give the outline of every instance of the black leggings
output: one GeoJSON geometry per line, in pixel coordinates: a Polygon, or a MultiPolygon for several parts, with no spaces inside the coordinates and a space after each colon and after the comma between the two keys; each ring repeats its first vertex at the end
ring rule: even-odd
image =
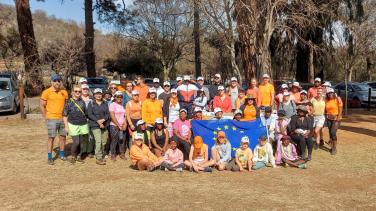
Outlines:
{"type": "Polygon", "coordinates": [[[119,146],[120,155],[125,153],[125,131],[120,131],[120,129],[116,126],[111,125],[110,128],[111,142],[110,147],[111,155],[116,155],[116,148],[118,144],[119,146]]]}
{"type": "Polygon", "coordinates": [[[189,160],[189,156],[191,145],[191,144],[186,141],[179,138],[175,135],[171,138],[176,141],[178,145],[178,149],[179,149],[183,152],[184,158],[184,160],[189,160]]]}
{"type": "Polygon", "coordinates": [[[310,137],[306,138],[300,135],[293,135],[292,138],[293,141],[297,144],[298,148],[298,155],[302,157],[306,156],[305,155],[305,151],[307,147],[308,150],[308,155],[310,155],[312,154],[313,144],[313,139],[310,137]]]}
{"type": "Polygon", "coordinates": [[[339,122],[335,120],[328,120],[327,118],[326,122],[327,120],[327,124],[329,131],[329,135],[331,140],[336,141],[337,139],[337,130],[339,126],[339,122]]]}
{"type": "Polygon", "coordinates": [[[71,155],[74,157],[79,156],[77,155],[81,156],[82,150],[81,150],[83,146],[82,147],[83,143],[83,141],[86,137],[87,139],[87,135],[79,135],[75,136],[72,136],[72,139],[73,143],[72,141],[71,151],[71,155]]]}

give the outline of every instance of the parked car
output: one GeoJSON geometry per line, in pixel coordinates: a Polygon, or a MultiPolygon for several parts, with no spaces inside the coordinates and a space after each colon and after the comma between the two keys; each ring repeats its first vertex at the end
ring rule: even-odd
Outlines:
{"type": "Polygon", "coordinates": [[[20,101],[19,99],[18,88],[14,81],[10,78],[0,78],[0,112],[8,112],[17,113],[19,109],[20,101]]]}
{"type": "Polygon", "coordinates": [[[106,78],[102,77],[88,77],[87,80],[89,87],[92,92],[97,88],[101,88],[103,91],[107,90],[108,86],[108,83],[106,78]]]}
{"type": "Polygon", "coordinates": [[[8,71],[10,72],[0,72],[0,78],[8,78],[14,81],[17,86],[18,84],[18,79],[16,73],[14,72],[8,71]]]}
{"type": "Polygon", "coordinates": [[[374,82],[365,82],[366,84],[372,88],[372,90],[375,90],[376,92],[376,81],[372,81],[374,82]]]}
{"type": "MultiPolygon", "coordinates": [[[[352,82],[348,82],[347,88],[348,92],[348,103],[350,107],[361,107],[362,105],[366,105],[368,104],[368,100],[369,90],[370,86],[366,84],[362,83],[352,82]]],[[[345,100],[346,91],[345,86],[345,82],[341,82],[335,86],[336,93],[343,99],[341,100],[345,100]]],[[[372,91],[374,92],[371,92],[371,104],[376,104],[376,91],[372,91]]]]}

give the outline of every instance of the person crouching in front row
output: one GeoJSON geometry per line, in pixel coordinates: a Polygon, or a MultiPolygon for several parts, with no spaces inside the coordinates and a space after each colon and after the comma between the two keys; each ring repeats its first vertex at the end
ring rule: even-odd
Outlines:
{"type": "Polygon", "coordinates": [[[159,167],[161,163],[163,158],[159,158],[156,156],[151,152],[149,147],[143,143],[143,134],[138,134],[137,132],[134,137],[133,145],[131,146],[130,153],[130,157],[133,165],[136,169],[141,170],[145,170],[152,171],[159,167]]]}

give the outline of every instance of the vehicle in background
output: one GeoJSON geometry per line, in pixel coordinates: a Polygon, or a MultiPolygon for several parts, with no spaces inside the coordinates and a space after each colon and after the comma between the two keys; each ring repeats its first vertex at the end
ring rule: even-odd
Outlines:
{"type": "Polygon", "coordinates": [[[4,78],[0,78],[0,112],[10,112],[14,113],[14,114],[18,112],[20,104],[19,96],[18,87],[15,82],[15,81],[10,78],[8,78],[2,77],[4,78]]]}
{"type": "MultiPolygon", "coordinates": [[[[368,104],[368,100],[369,90],[370,86],[364,83],[350,82],[347,83],[348,99],[348,105],[351,107],[360,107],[368,104]]],[[[346,93],[345,85],[345,82],[340,82],[342,83],[337,84],[334,88],[337,93],[342,99],[344,102],[346,93]]],[[[372,92],[371,93],[371,104],[376,104],[376,91],[372,92]]]]}
{"type": "Polygon", "coordinates": [[[8,78],[14,81],[16,85],[18,85],[18,81],[17,74],[15,72],[9,71],[7,72],[0,72],[0,78],[8,78]]]}
{"type": "MultiPolygon", "coordinates": [[[[149,86],[150,87],[152,87],[154,83],[153,82],[153,78],[145,78],[144,80],[145,84],[149,86]]],[[[163,82],[160,84],[163,85],[163,82]]]]}
{"type": "Polygon", "coordinates": [[[375,90],[376,92],[376,81],[372,81],[374,82],[363,82],[372,88],[372,90],[375,90]]]}
{"type": "Polygon", "coordinates": [[[99,88],[103,90],[103,91],[107,90],[108,86],[108,82],[106,78],[102,77],[90,77],[86,78],[87,80],[87,84],[88,84],[91,91],[92,91],[93,93],[94,89],[99,88]]]}

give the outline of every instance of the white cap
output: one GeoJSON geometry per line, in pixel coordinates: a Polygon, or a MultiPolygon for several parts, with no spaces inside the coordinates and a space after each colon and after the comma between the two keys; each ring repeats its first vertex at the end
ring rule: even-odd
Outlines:
{"type": "Polygon", "coordinates": [[[219,112],[222,112],[222,109],[218,107],[214,109],[214,112],[215,114],[219,112]]]}
{"type": "Polygon", "coordinates": [[[87,82],[87,79],[85,78],[80,78],[79,81],[79,83],[82,83],[87,82]]]}
{"type": "Polygon", "coordinates": [[[218,90],[224,90],[224,87],[222,86],[218,86],[218,90]]]}
{"type": "Polygon", "coordinates": [[[142,140],[143,138],[143,134],[139,133],[136,133],[134,137],[134,140],[142,140]]]}
{"type": "Polygon", "coordinates": [[[138,126],[146,123],[142,120],[138,120],[136,125],[138,126]]]}
{"type": "Polygon", "coordinates": [[[318,77],[313,80],[316,81],[321,82],[321,79],[318,77]]]}
{"type": "Polygon", "coordinates": [[[301,93],[299,94],[304,94],[302,93],[307,94],[307,91],[303,90],[299,92],[301,93]]]}
{"type": "Polygon", "coordinates": [[[177,93],[177,89],[171,89],[171,93],[177,93]]]}
{"type": "Polygon", "coordinates": [[[83,89],[89,89],[89,86],[86,84],[82,84],[81,87],[83,89]]]}
{"type": "Polygon", "coordinates": [[[189,75],[185,75],[183,78],[184,81],[189,80],[191,80],[191,77],[189,75]]]}
{"type": "Polygon", "coordinates": [[[153,81],[153,83],[159,83],[160,82],[159,78],[154,78],[153,81]]]}
{"type": "Polygon", "coordinates": [[[283,92],[283,96],[290,96],[290,93],[286,91],[287,92],[283,92]]]}
{"type": "Polygon", "coordinates": [[[245,137],[242,137],[240,142],[243,143],[249,143],[249,138],[247,136],[243,136],[245,137]]]}
{"type": "Polygon", "coordinates": [[[165,81],[163,84],[163,86],[170,86],[171,85],[169,81],[165,81]]]}
{"type": "Polygon", "coordinates": [[[156,124],[163,124],[163,122],[162,118],[157,118],[155,121],[156,124]]]}
{"type": "Polygon", "coordinates": [[[202,111],[201,107],[196,107],[195,106],[194,113],[201,112],[202,112],[202,111]]]}
{"type": "Polygon", "coordinates": [[[236,115],[237,114],[242,114],[242,111],[240,109],[236,109],[238,110],[235,110],[234,114],[236,115]]]}
{"type": "Polygon", "coordinates": [[[262,78],[269,78],[271,77],[267,74],[263,74],[262,78]]]}
{"type": "Polygon", "coordinates": [[[326,86],[331,87],[331,83],[327,81],[323,83],[322,86],[326,86]]]}
{"type": "Polygon", "coordinates": [[[116,91],[114,94],[114,96],[122,96],[124,94],[120,91],[116,91]]]}
{"type": "Polygon", "coordinates": [[[217,73],[217,74],[214,75],[214,77],[221,78],[221,75],[217,73]]]}
{"type": "Polygon", "coordinates": [[[202,80],[203,82],[204,78],[201,76],[197,78],[197,81],[202,80]]]}
{"type": "Polygon", "coordinates": [[[180,77],[180,76],[176,78],[176,81],[182,81],[183,80],[182,77],[180,77]]]}
{"type": "Polygon", "coordinates": [[[96,93],[103,93],[102,89],[98,88],[94,89],[94,93],[93,91],[94,95],[96,93]]]}
{"type": "Polygon", "coordinates": [[[187,110],[183,108],[184,109],[180,109],[179,113],[183,112],[187,113],[187,110]]]}
{"type": "Polygon", "coordinates": [[[299,82],[293,82],[292,86],[299,87],[300,89],[300,85],[299,82]]]}
{"type": "Polygon", "coordinates": [[[335,92],[333,88],[328,88],[327,91],[327,93],[334,93],[335,92]]]}
{"type": "Polygon", "coordinates": [[[288,88],[288,85],[286,84],[282,84],[281,87],[283,89],[288,88]]]}
{"type": "Polygon", "coordinates": [[[132,95],[139,95],[139,91],[137,90],[132,90],[132,95]]]}
{"type": "Polygon", "coordinates": [[[237,78],[236,77],[232,77],[231,80],[232,81],[237,81],[237,78]]]}
{"type": "Polygon", "coordinates": [[[152,88],[149,88],[149,93],[156,93],[157,92],[155,88],[154,87],[150,87],[152,88]]]}

